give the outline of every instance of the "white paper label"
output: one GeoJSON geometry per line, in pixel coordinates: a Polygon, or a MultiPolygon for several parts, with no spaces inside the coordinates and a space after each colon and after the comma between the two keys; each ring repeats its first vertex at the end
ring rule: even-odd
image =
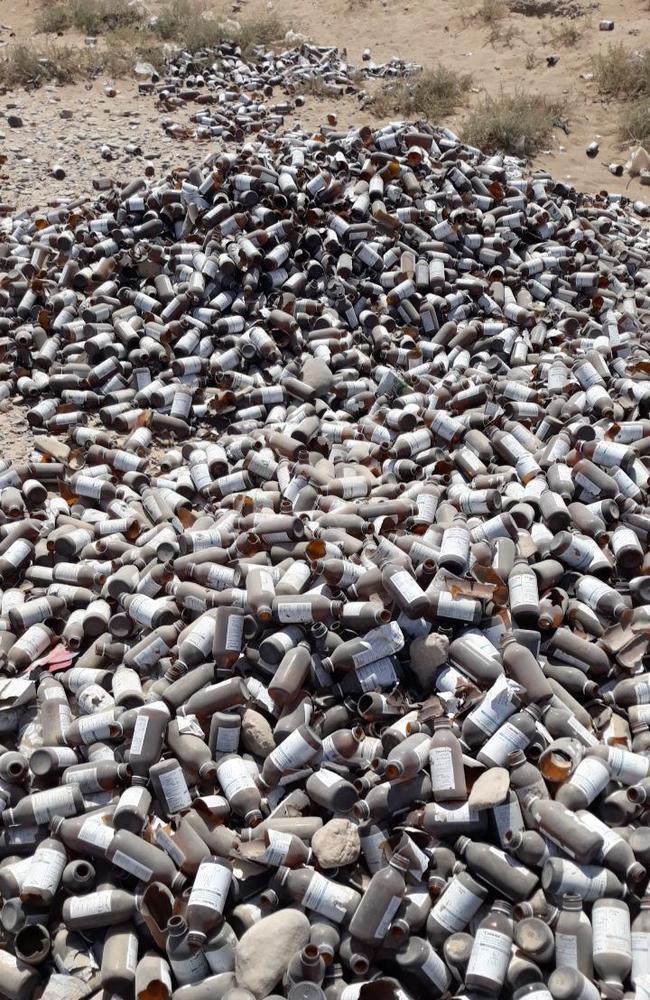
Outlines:
{"type": "Polygon", "coordinates": [[[455,787],[455,783],[452,750],[447,747],[434,747],[429,754],[429,759],[431,771],[431,780],[433,792],[437,792],[450,790],[455,787]]]}
{"type": "Polygon", "coordinates": [[[241,650],[243,631],[244,616],[236,614],[229,615],[226,633],[225,646],[226,650],[238,652],[241,650]]]}
{"type": "Polygon", "coordinates": [[[222,913],[225,905],[226,899],[232,879],[232,871],[224,865],[211,862],[203,862],[199,868],[190,894],[189,905],[203,905],[222,913]]]}
{"type": "Polygon", "coordinates": [[[169,812],[176,813],[191,807],[191,797],[184,777],[181,769],[178,767],[169,772],[159,774],[158,779],[167,803],[169,812]]]}
{"type": "Polygon", "coordinates": [[[595,958],[599,953],[614,952],[631,957],[630,918],[629,911],[624,903],[619,907],[604,905],[593,909],[591,917],[593,933],[593,954],[595,958]]]}
{"type": "Polygon", "coordinates": [[[135,722],[130,749],[130,755],[135,756],[139,755],[142,751],[145,739],[149,718],[144,715],[138,715],[135,722]]]}
{"type": "Polygon", "coordinates": [[[391,581],[392,585],[398,589],[408,603],[414,602],[423,596],[423,592],[412,576],[405,570],[401,570],[393,575],[391,581]]]}
{"type": "Polygon", "coordinates": [[[650,769],[650,759],[619,747],[609,747],[607,761],[611,776],[622,783],[628,785],[634,784],[642,780],[647,776],[650,769]]]}
{"type": "Polygon", "coordinates": [[[490,738],[478,755],[478,759],[489,760],[497,765],[503,765],[507,759],[509,753],[513,751],[526,748],[530,740],[527,735],[511,723],[507,722],[490,738]]]}
{"type": "Polygon", "coordinates": [[[537,605],[539,601],[538,589],[535,575],[519,574],[509,576],[508,583],[511,606],[537,605]]]}
{"type": "Polygon", "coordinates": [[[112,862],[142,881],[148,881],[152,878],[153,872],[150,868],[123,852],[119,850],[116,851],[111,859],[112,862]]]}
{"type": "Polygon", "coordinates": [[[314,910],[337,923],[341,922],[346,914],[346,905],[354,896],[353,891],[343,886],[328,880],[318,872],[315,871],[303,896],[302,903],[306,908],[314,910]]]}
{"type": "Polygon", "coordinates": [[[55,815],[66,816],[74,815],[76,811],[73,794],[73,789],[69,786],[62,786],[40,793],[35,793],[32,802],[35,824],[41,825],[49,822],[55,815]]]}
{"type": "Polygon", "coordinates": [[[435,920],[451,933],[462,931],[468,924],[481,905],[482,900],[463,884],[457,876],[450,883],[448,888],[434,906],[431,915],[435,920]]]}
{"type": "Polygon", "coordinates": [[[90,817],[83,822],[78,834],[78,838],[83,841],[105,850],[109,847],[115,834],[115,830],[97,820],[90,817]]]}
{"type": "Polygon", "coordinates": [[[270,755],[273,764],[281,771],[295,770],[308,761],[315,755],[316,751],[304,738],[297,729],[279,745],[270,755]]]}
{"type": "Polygon", "coordinates": [[[277,610],[278,620],[283,623],[297,622],[302,623],[310,622],[312,618],[312,608],[310,602],[298,602],[296,603],[277,603],[277,610]]]}
{"type": "Polygon", "coordinates": [[[58,887],[62,874],[67,862],[66,852],[60,852],[51,848],[41,847],[36,852],[32,860],[28,875],[22,887],[36,888],[54,893],[58,887]]]}
{"type": "Polygon", "coordinates": [[[568,934],[556,933],[555,938],[555,960],[556,968],[563,966],[578,968],[578,957],[577,936],[568,934]]]}
{"type": "Polygon", "coordinates": [[[445,591],[439,593],[438,597],[437,610],[439,614],[452,618],[465,621],[473,621],[476,608],[476,602],[465,598],[455,598],[449,593],[445,591]]]}
{"type": "Polygon", "coordinates": [[[110,913],[112,901],[113,890],[101,890],[87,895],[74,897],[69,900],[69,916],[76,919],[88,917],[101,914],[110,913]]]}
{"type": "Polygon", "coordinates": [[[632,966],[632,982],[634,983],[642,977],[650,977],[650,933],[646,931],[632,931],[631,936],[632,966]]]}
{"type": "Polygon", "coordinates": [[[402,896],[393,896],[388,902],[375,931],[374,938],[377,942],[383,940],[388,930],[393,917],[402,902],[402,896]]]}
{"type": "Polygon", "coordinates": [[[226,753],[235,751],[238,747],[240,735],[240,726],[232,727],[218,726],[215,747],[216,751],[226,753]]]}
{"type": "Polygon", "coordinates": [[[609,783],[610,773],[604,762],[595,757],[586,757],[580,762],[570,778],[569,785],[582,790],[587,799],[587,804],[591,803],[609,783]]]}
{"type": "Polygon", "coordinates": [[[467,969],[467,976],[473,975],[480,976],[492,981],[496,985],[501,986],[504,982],[507,969],[510,961],[512,940],[508,936],[497,931],[480,927],[476,934],[467,969]]]}
{"type": "Polygon", "coordinates": [[[225,796],[229,801],[237,793],[245,789],[255,789],[256,785],[244,761],[239,758],[233,758],[218,765],[217,772],[218,779],[225,796]]]}
{"type": "Polygon", "coordinates": [[[291,834],[270,829],[268,829],[268,843],[263,858],[264,863],[277,867],[283,865],[289,849],[291,845],[291,834]]]}

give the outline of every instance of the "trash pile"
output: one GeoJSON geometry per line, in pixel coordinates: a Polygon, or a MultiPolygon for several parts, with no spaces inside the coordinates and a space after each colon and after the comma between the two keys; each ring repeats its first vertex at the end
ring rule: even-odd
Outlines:
{"type": "Polygon", "coordinates": [[[0,794],[1,994],[12,999],[75,1000],[102,996],[142,1000],[416,1000],[421,996],[501,995],[534,1000],[645,996],[650,985],[649,861],[650,730],[648,500],[650,437],[650,237],[631,204],[619,196],[587,197],[541,173],[527,178],[514,161],[485,157],[445,129],[395,123],[383,129],[252,135],[235,152],[216,151],[164,180],[100,189],[95,200],[4,220],[0,248],[0,388],[6,420],[25,412],[35,441],[30,461],[0,465],[0,794]]]}

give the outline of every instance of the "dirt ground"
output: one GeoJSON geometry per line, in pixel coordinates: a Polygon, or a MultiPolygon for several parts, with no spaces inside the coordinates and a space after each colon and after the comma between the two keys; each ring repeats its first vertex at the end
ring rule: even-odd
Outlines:
{"type": "MultiPolygon", "coordinates": [[[[367,47],[377,62],[397,56],[429,66],[439,62],[473,74],[472,100],[479,100],[485,93],[542,91],[569,100],[569,135],[557,128],[550,144],[532,162],[585,191],[615,190],[643,198],[648,192],[636,182],[612,177],[606,163],[626,160],[616,136],[620,105],[616,101],[604,102],[589,79],[591,54],[618,41],[633,49],[650,45],[650,6],[646,0],[514,0],[517,8],[551,9],[556,13],[580,11],[578,17],[532,16],[509,12],[498,24],[497,37],[490,41],[490,28],[477,17],[478,3],[456,0],[246,0],[236,7],[240,19],[270,9],[294,28],[320,44],[337,44],[356,64],[367,47]],[[553,32],[568,22],[580,31],[578,43],[570,47],[554,41],[553,32]],[[585,147],[595,138],[600,144],[600,155],[592,161],[585,156],[585,147]],[[600,19],[614,19],[614,32],[599,32],[600,19]],[[548,68],[546,56],[559,55],[559,63],[548,68]]],[[[72,86],[47,86],[33,92],[15,91],[3,96],[0,120],[0,150],[7,160],[0,168],[0,203],[22,209],[72,195],[92,195],[91,180],[105,174],[125,181],[140,174],[148,159],[161,174],[173,165],[199,160],[209,151],[208,146],[175,140],[163,132],[152,96],[139,96],[135,78],[115,81],[116,96],[106,95],[106,79],[72,86]],[[66,177],[57,181],[50,172],[54,162],[64,166],[66,177]],[[20,116],[23,128],[10,128],[6,120],[8,114],[20,116]],[[129,154],[124,147],[135,142],[143,153],[129,154]],[[101,158],[109,146],[112,160],[101,158]]],[[[0,48],[17,40],[34,39],[46,45],[46,36],[35,36],[34,19],[40,0],[0,0],[0,48]]],[[[379,122],[353,98],[335,103],[339,126],[379,122]]],[[[333,102],[310,98],[287,125],[300,121],[309,128],[317,126],[333,102]]],[[[169,116],[185,122],[193,110],[191,106],[169,116]]],[[[458,128],[464,114],[461,110],[446,123],[458,128]]],[[[84,45],[81,37],[66,35],[65,40],[84,45]]],[[[232,5],[214,5],[232,16],[232,5]]],[[[147,6],[155,13],[156,1],[147,6]]]]}

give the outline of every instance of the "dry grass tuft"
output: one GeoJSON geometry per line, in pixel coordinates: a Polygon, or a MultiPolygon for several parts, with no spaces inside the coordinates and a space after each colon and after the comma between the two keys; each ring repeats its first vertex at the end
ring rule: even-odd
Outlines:
{"type": "Polygon", "coordinates": [[[634,102],[628,107],[624,108],[619,128],[619,136],[622,142],[630,144],[640,144],[646,146],[650,144],[650,102],[646,99],[634,102]]]}
{"type": "Polygon", "coordinates": [[[552,130],[563,114],[564,104],[541,95],[516,94],[502,94],[495,98],[486,97],[470,111],[463,130],[465,142],[489,152],[499,151],[523,157],[532,156],[549,138],[552,130]]]}
{"type": "Polygon", "coordinates": [[[437,121],[453,113],[464,98],[472,83],[472,76],[456,72],[440,64],[434,69],[421,72],[415,76],[387,84],[373,96],[370,103],[376,114],[382,118],[397,114],[406,118],[422,117],[437,121]]]}
{"type": "Polygon", "coordinates": [[[607,50],[597,53],[592,60],[594,77],[600,93],[628,99],[650,94],[650,50],[647,49],[637,52],[626,49],[622,44],[608,46],[607,50]]]}
{"type": "Polygon", "coordinates": [[[104,34],[119,28],[136,27],[144,24],[146,18],[142,9],[126,0],[59,0],[43,8],[36,20],[37,30],[48,33],[61,33],[72,28],[89,35],[104,34]]]}

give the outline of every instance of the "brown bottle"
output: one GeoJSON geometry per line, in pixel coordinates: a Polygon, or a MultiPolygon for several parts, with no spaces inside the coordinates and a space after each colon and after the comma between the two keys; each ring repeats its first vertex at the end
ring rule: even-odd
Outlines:
{"type": "Polygon", "coordinates": [[[482,920],[476,933],[465,979],[466,987],[483,993],[498,994],[503,987],[510,960],[513,936],[512,908],[507,902],[496,900],[488,915],[482,920]]]}
{"type": "Polygon", "coordinates": [[[396,851],[391,857],[387,866],[374,874],[350,922],[350,932],[353,937],[372,945],[378,945],[384,940],[389,931],[392,920],[400,906],[406,889],[403,873],[409,869],[408,860],[396,851]]]}
{"type": "Polygon", "coordinates": [[[434,720],[434,733],[429,746],[429,762],[433,797],[436,802],[451,801],[461,801],[467,799],[467,791],[462,756],[462,750],[459,740],[452,731],[450,720],[442,717],[434,720]]]}

